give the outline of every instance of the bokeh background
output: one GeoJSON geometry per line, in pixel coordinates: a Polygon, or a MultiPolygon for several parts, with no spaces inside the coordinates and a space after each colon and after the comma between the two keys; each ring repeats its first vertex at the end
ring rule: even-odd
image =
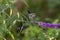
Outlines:
{"type": "Polygon", "coordinates": [[[44,22],[54,24],[56,24],[60,22],[60,0],[0,0],[0,40],[60,40],[60,27],[56,29],[54,28],[50,28],[42,27],[37,23],[41,22],[44,22]]]}

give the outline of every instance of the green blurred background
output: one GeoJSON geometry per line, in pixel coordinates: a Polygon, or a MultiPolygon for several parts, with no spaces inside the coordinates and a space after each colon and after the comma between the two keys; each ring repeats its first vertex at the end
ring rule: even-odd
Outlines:
{"type": "Polygon", "coordinates": [[[0,40],[60,40],[60,27],[59,29],[49,28],[43,28],[39,26],[39,25],[34,23],[34,21],[39,22],[43,21],[44,22],[55,23],[59,23],[60,21],[60,0],[0,0],[0,40]]]}

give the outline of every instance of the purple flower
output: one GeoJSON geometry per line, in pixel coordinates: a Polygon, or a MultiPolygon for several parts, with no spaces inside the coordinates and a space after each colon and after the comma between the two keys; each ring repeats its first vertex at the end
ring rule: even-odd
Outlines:
{"type": "Polygon", "coordinates": [[[46,27],[48,28],[51,28],[52,26],[52,24],[48,23],[46,23],[46,27]]]}
{"type": "Polygon", "coordinates": [[[57,29],[60,25],[58,22],[57,24],[53,24],[53,28],[57,29]]]}
{"type": "Polygon", "coordinates": [[[52,28],[57,28],[57,24],[52,24],[52,28]]]}
{"type": "Polygon", "coordinates": [[[58,26],[60,26],[60,23],[57,23],[58,26]]]}
{"type": "Polygon", "coordinates": [[[54,24],[42,22],[39,22],[38,24],[43,27],[49,28],[53,28],[57,29],[60,25],[60,23],[54,24]]]}
{"type": "Polygon", "coordinates": [[[46,26],[46,23],[44,22],[39,22],[38,24],[41,26],[46,26]]]}

